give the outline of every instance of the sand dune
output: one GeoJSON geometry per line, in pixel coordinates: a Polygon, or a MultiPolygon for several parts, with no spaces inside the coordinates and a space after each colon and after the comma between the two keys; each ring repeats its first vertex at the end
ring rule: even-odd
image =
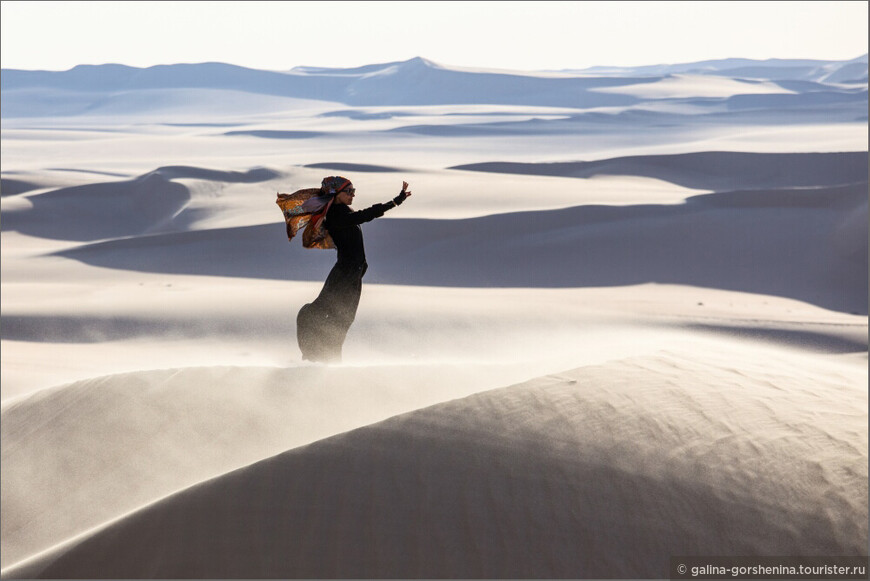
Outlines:
{"type": "Polygon", "coordinates": [[[687,74],[771,80],[776,82],[787,81],[825,81],[838,82],[831,77],[839,77],[843,80],[849,80],[857,84],[867,84],[867,54],[848,61],[834,63],[817,59],[770,59],[760,60],[740,58],[717,59],[698,62],[663,65],[646,65],[634,67],[613,67],[595,66],[584,70],[590,74],[639,75],[687,74]]]}
{"type": "Polygon", "coordinates": [[[15,195],[38,189],[41,187],[37,184],[32,183],[25,180],[21,180],[10,178],[4,178],[0,184],[0,195],[7,196],[15,195]]]}
{"type": "Polygon", "coordinates": [[[286,72],[259,71],[215,63],[152,67],[84,66],[63,72],[2,71],[2,352],[2,578],[320,578],[662,578],[671,555],[859,555],[867,548],[867,55],[848,61],[734,59],[623,69],[545,72],[468,69],[417,59],[346,69],[304,67],[286,72]],[[354,180],[357,208],[385,201],[410,181],[414,197],[364,228],[369,265],[359,312],[344,347],[344,363],[324,366],[302,362],[295,343],[295,313],[316,296],[335,256],[288,243],[274,194],[310,187],[336,172],[354,180]]]}
{"type": "Polygon", "coordinates": [[[859,555],[865,550],[867,501],[865,389],[798,372],[789,360],[741,358],[737,370],[726,356],[704,361],[669,353],[570,371],[420,410],[290,451],[171,496],[5,575],[122,579],[143,574],[167,578],[280,578],[307,577],[444,578],[667,577],[669,554],[756,555],[859,555]],[[839,402],[821,412],[818,398],[839,402]]]}
{"type": "Polygon", "coordinates": [[[408,125],[387,129],[385,131],[450,138],[470,137],[525,136],[606,135],[611,132],[654,131],[665,133],[696,132],[704,127],[716,128],[726,126],[792,125],[797,111],[802,121],[808,124],[819,125],[831,122],[866,122],[866,95],[805,98],[801,96],[786,101],[779,98],[753,100],[739,95],[723,101],[714,103],[692,99],[683,104],[684,112],[649,110],[645,107],[628,108],[617,112],[599,113],[594,108],[587,112],[560,118],[541,118],[480,122],[443,122],[408,125]]]}
{"type": "Polygon", "coordinates": [[[505,104],[531,104],[552,106],[575,105],[580,98],[587,107],[632,103],[637,100],[627,95],[602,95],[588,90],[594,88],[646,82],[646,79],[627,80],[615,77],[589,78],[571,75],[531,74],[508,71],[501,72],[465,71],[442,66],[422,58],[415,58],[405,62],[380,64],[375,71],[310,70],[284,73],[261,71],[217,63],[157,66],[143,69],[114,65],[76,67],[71,70],[52,74],[38,71],[7,71],[4,82],[13,99],[11,115],[20,115],[18,99],[24,96],[59,95],[67,98],[40,99],[40,114],[49,115],[52,108],[60,114],[81,114],[103,103],[104,95],[157,90],[202,89],[230,91],[240,88],[255,95],[336,101],[358,106],[375,105],[431,105],[462,102],[505,104]]]}
{"type": "Polygon", "coordinates": [[[309,139],[324,135],[323,133],[308,131],[292,131],[270,130],[238,130],[224,133],[224,135],[233,136],[249,136],[273,139],[309,139]]]}
{"type": "Polygon", "coordinates": [[[600,175],[636,175],[661,179],[691,188],[721,191],[748,189],[840,185],[866,182],[868,171],[868,160],[865,152],[779,154],[731,152],[698,152],[678,155],[638,156],[582,162],[528,163],[490,162],[456,166],[451,169],[532,175],[551,175],[584,178],[600,175]]]}
{"type": "MultiPolygon", "coordinates": [[[[699,196],[682,205],[613,207],[583,206],[562,210],[508,214],[463,220],[390,219],[368,226],[367,248],[380,261],[367,276],[373,283],[487,287],[551,287],[632,285],[647,282],[683,284],[791,297],[840,311],[866,314],[867,280],[859,266],[866,253],[866,183],[845,187],[744,191],[699,196]],[[800,262],[787,259],[799,255],[800,262]]],[[[61,251],[57,255],[104,267],[167,273],[321,281],[331,263],[324,255],[281,244],[283,232],[280,223],[260,226],[187,232],[114,240],[61,251]],[[154,251],[172,247],[172,254],[154,251]]]]}
{"type": "Polygon", "coordinates": [[[401,171],[400,169],[388,167],[363,164],[357,164],[337,162],[328,162],[324,163],[307,164],[305,167],[309,168],[326,169],[347,172],[375,172],[382,173],[387,172],[392,173],[401,171]]]}
{"type": "MultiPolygon", "coordinates": [[[[159,168],[130,181],[98,184],[56,190],[27,197],[33,208],[6,213],[6,229],[51,238],[88,241],[147,233],[164,228],[171,219],[183,224],[177,217],[191,197],[184,185],[174,180],[189,179],[222,182],[226,184],[266,182],[280,177],[280,173],[268,168],[256,168],[241,173],[192,167],[175,166],[159,168]],[[59,217],[69,214],[85,218],[66,222],[59,217]],[[49,223],[45,218],[52,215],[59,216],[49,223]]],[[[663,156],[640,156],[597,161],[536,164],[493,162],[457,166],[452,169],[585,178],[602,175],[637,176],[655,178],[693,189],[722,190],[824,186],[867,182],[867,156],[860,152],[833,154],[753,154],[730,152],[705,152],[694,154],[663,156]]],[[[392,172],[392,169],[361,164],[320,164],[305,166],[340,171],[392,172]]],[[[757,196],[768,201],[773,197],[769,192],[757,196]]]]}
{"type": "Polygon", "coordinates": [[[396,414],[496,386],[507,377],[502,369],[459,365],[430,368],[426,366],[257,368],[212,367],[158,370],[99,377],[45,391],[3,406],[3,553],[4,565],[44,549],[187,486],[294,447],[390,417],[396,414]]]}
{"type": "MultiPolygon", "coordinates": [[[[101,114],[155,110],[154,102],[164,100],[163,106],[184,108],[192,115],[196,110],[185,107],[184,100],[193,92],[223,92],[222,98],[214,99],[210,106],[211,112],[231,112],[221,101],[230,101],[235,108],[249,108],[254,102],[262,109],[279,109],[281,98],[332,101],[356,106],[411,105],[430,105],[461,103],[587,107],[624,106],[639,102],[634,93],[654,98],[675,90],[670,75],[687,73],[732,76],[731,84],[743,83],[739,90],[746,93],[776,90],[775,84],[766,89],[757,81],[744,81],[748,77],[759,77],[762,71],[736,70],[722,73],[705,63],[619,70],[618,74],[594,69],[573,73],[494,71],[446,66],[419,57],[402,62],[387,63],[354,69],[299,68],[285,73],[261,71],[218,63],[164,65],[141,69],[118,65],[80,66],[61,72],[4,70],[4,116],[82,115],[97,111],[101,114]],[[239,99],[238,91],[247,93],[256,100],[239,99]]],[[[838,79],[866,83],[866,60],[866,56],[854,61],[818,61],[806,64],[802,70],[799,62],[768,61],[765,79],[829,80],[835,84],[838,79]]],[[[730,82],[714,76],[694,86],[694,94],[721,96],[738,92],[737,86],[722,93],[722,85],[730,82]]]]}
{"type": "Polygon", "coordinates": [[[4,213],[4,228],[42,237],[82,241],[88,241],[137,235],[145,233],[172,219],[189,199],[189,193],[183,185],[171,181],[157,174],[150,174],[127,182],[74,187],[49,192],[28,198],[33,207],[25,213],[35,213],[40,218],[28,220],[26,215],[16,211],[4,213]],[[68,219],[80,214],[84,217],[85,221],[68,219]]]}
{"type": "Polygon", "coordinates": [[[223,182],[228,183],[255,183],[274,179],[280,175],[273,170],[266,168],[255,168],[244,172],[234,171],[227,171],[185,166],[165,166],[157,169],[153,172],[168,179],[182,179],[182,178],[223,182]]]}
{"type": "Polygon", "coordinates": [[[610,87],[594,89],[599,92],[627,94],[638,96],[674,99],[675,98],[691,98],[728,97],[744,94],[783,94],[783,87],[773,82],[761,82],[723,77],[711,79],[707,77],[681,74],[665,76],[652,83],[645,83],[634,86],[610,87]]]}
{"type": "Polygon", "coordinates": [[[188,179],[219,182],[227,184],[264,182],[275,179],[280,174],[265,168],[255,168],[245,172],[217,170],[185,166],[165,166],[131,180],[91,184],[53,190],[26,197],[30,207],[4,212],[4,229],[17,231],[30,235],[53,239],[83,241],[91,241],[110,238],[121,238],[169,230],[186,229],[183,212],[189,205],[191,194],[188,187],[176,180],[188,179]],[[71,221],[67,216],[77,216],[71,221]]]}

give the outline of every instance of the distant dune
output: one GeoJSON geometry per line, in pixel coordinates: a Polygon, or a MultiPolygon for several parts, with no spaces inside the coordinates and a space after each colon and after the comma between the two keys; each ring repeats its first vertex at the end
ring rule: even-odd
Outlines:
{"type": "MultiPolygon", "coordinates": [[[[691,198],[684,205],[582,206],[571,209],[504,214],[464,220],[389,219],[367,226],[369,254],[378,258],[367,279],[377,283],[447,286],[553,287],[630,285],[651,282],[686,284],[791,297],[845,312],[867,313],[866,244],[867,157],[865,153],[819,154],[752,154],[707,152],[674,156],[655,156],[559,164],[475,164],[456,169],[565,175],[584,178],[602,174],[632,174],[668,180],[693,188],[744,188],[691,198]]],[[[185,232],[184,187],[162,176],[221,177],[206,170],[166,168],[132,181],[50,192],[32,197],[33,209],[5,215],[6,228],[53,238],[76,240],[119,238],[63,251],[57,254],[98,266],[151,272],[303,280],[322,280],[330,261],[327,256],[287,245],[282,224],[185,232]],[[48,211],[94,217],[71,222],[46,222],[43,218],[48,211]],[[176,225],[175,232],[159,233],[170,217],[176,225]],[[108,220],[89,210],[95,199],[108,220]],[[148,213],[129,210],[147,202],[148,213]],[[154,232],[145,238],[128,236],[154,232]]],[[[271,178],[271,169],[227,176],[237,181],[271,178]]]]}
{"type": "Polygon", "coordinates": [[[42,186],[27,181],[10,178],[3,178],[0,184],[0,195],[7,196],[15,195],[38,189],[42,186]]]}
{"type": "Polygon", "coordinates": [[[728,152],[700,152],[678,155],[654,155],[600,160],[585,162],[530,163],[490,162],[454,166],[450,169],[586,178],[598,175],[634,175],[661,179],[691,188],[720,191],[791,187],[829,186],[867,182],[868,173],[868,156],[865,152],[781,154],[728,152]]]}
{"type": "Polygon", "coordinates": [[[308,131],[291,131],[269,130],[238,130],[226,132],[224,135],[231,136],[249,136],[273,139],[308,139],[324,135],[324,133],[308,131]]]}
{"type": "Polygon", "coordinates": [[[192,179],[233,183],[254,183],[272,180],[280,176],[278,172],[268,168],[255,168],[244,172],[236,171],[226,171],[187,166],[167,166],[156,169],[153,173],[170,180],[175,179],[192,179]]]}
{"type": "Polygon", "coordinates": [[[242,172],[224,171],[184,166],[165,166],[131,180],[57,189],[28,198],[33,207],[25,211],[9,211],[4,214],[4,228],[53,239],[87,241],[141,235],[168,228],[171,223],[184,224],[178,217],[190,200],[190,193],[185,186],[173,180],[192,179],[230,183],[255,183],[276,178],[279,174],[264,167],[242,172]],[[70,220],[68,216],[78,215],[78,219],[70,220]]]}
{"type": "Polygon", "coordinates": [[[782,80],[804,80],[837,82],[838,76],[850,79],[857,83],[867,83],[868,55],[864,54],[851,60],[834,62],[817,59],[767,59],[763,60],[739,58],[720,59],[678,64],[646,65],[634,67],[616,67],[596,66],[583,70],[591,74],[637,75],[694,74],[728,77],[782,80]]]}
{"type": "MultiPolygon", "coordinates": [[[[849,187],[787,193],[755,192],[706,196],[684,206],[587,207],[459,220],[391,220],[369,226],[368,253],[379,261],[366,278],[373,283],[487,287],[548,287],[633,285],[648,282],[686,284],[791,297],[845,312],[867,313],[866,245],[860,243],[866,236],[866,184],[849,187]],[[818,196],[838,195],[841,208],[818,212],[818,196]],[[799,263],[786,258],[791,256],[802,256],[799,263]]],[[[97,243],[57,253],[92,265],[151,272],[321,281],[332,262],[329,257],[286,245],[280,224],[232,229],[170,234],[97,243]],[[171,248],[171,253],[154,251],[171,248]]]]}
{"type": "MultiPolygon", "coordinates": [[[[637,103],[640,99],[629,95],[595,92],[602,88],[652,83],[674,73],[729,74],[727,68],[702,63],[639,68],[614,71],[590,69],[585,71],[556,73],[476,70],[445,66],[419,57],[407,61],[374,65],[353,69],[303,67],[287,72],[263,71],[219,63],[163,65],[142,69],[120,65],[85,65],[61,72],[4,69],[2,82],[4,95],[3,117],[31,116],[37,111],[42,116],[110,113],[132,112],[151,105],[134,101],[113,103],[117,98],[147,91],[161,91],[167,95],[179,90],[205,90],[240,91],[261,96],[328,101],[356,106],[379,105],[433,105],[457,103],[589,107],[624,106],[637,103]]],[[[796,62],[786,60],[765,62],[765,78],[813,80],[845,78],[856,82],[866,82],[867,63],[864,55],[863,60],[796,62]]]]}
{"type": "Polygon", "coordinates": [[[89,241],[143,234],[170,220],[182,209],[190,198],[187,188],[156,173],[151,173],[129,181],[73,187],[51,191],[31,198],[32,209],[22,213],[13,211],[4,214],[4,229],[22,231],[44,237],[70,240],[89,241]],[[86,221],[69,218],[80,212],[86,221]],[[40,217],[35,220],[28,219],[27,213],[40,217]]]}
{"type": "Polygon", "coordinates": [[[400,169],[383,166],[360,164],[356,164],[337,162],[328,162],[326,163],[321,163],[309,164],[305,166],[309,168],[326,169],[348,172],[400,172],[400,169]]]}

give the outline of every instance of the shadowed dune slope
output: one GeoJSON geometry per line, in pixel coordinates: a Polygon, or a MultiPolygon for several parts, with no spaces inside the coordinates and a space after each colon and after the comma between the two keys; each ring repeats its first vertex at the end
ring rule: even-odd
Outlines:
{"type": "Polygon", "coordinates": [[[698,152],[685,154],[637,156],[582,162],[530,163],[492,162],[461,165],[450,168],[474,171],[585,178],[601,175],[633,175],[660,179],[689,188],[720,191],[748,189],[836,185],[866,182],[868,174],[868,152],[820,153],[782,153],[698,152]]]}
{"type": "Polygon", "coordinates": [[[280,174],[268,168],[254,168],[245,172],[216,170],[189,166],[164,166],[131,180],[92,184],[63,188],[27,197],[33,207],[4,211],[3,230],[13,230],[39,237],[83,242],[140,235],[159,230],[170,224],[186,206],[191,197],[187,187],[172,180],[189,179],[226,183],[258,183],[276,178],[280,174]]]}
{"type": "Polygon", "coordinates": [[[724,99],[709,97],[689,97],[684,99],[684,108],[706,111],[701,113],[676,112],[672,110],[658,111],[637,107],[603,113],[594,107],[583,112],[555,118],[535,118],[524,120],[461,123],[414,124],[382,130],[389,133],[408,133],[437,137],[455,138],[493,136],[509,137],[541,135],[563,136],[578,135],[599,135],[603,138],[614,132],[641,133],[660,133],[664,126],[678,132],[677,127],[692,127],[695,132],[704,127],[712,129],[723,126],[786,126],[843,123],[859,123],[867,120],[867,91],[861,93],[821,93],[762,95],[737,95],[724,99]]]}
{"type": "Polygon", "coordinates": [[[43,187],[38,184],[23,180],[8,178],[3,178],[0,182],[0,195],[5,196],[12,196],[28,192],[43,187]]]}
{"type": "Polygon", "coordinates": [[[262,167],[253,168],[245,172],[218,170],[189,166],[163,166],[151,172],[167,179],[179,179],[183,178],[232,183],[256,183],[270,180],[279,177],[279,173],[271,169],[262,167]]]}
{"type": "MultiPolygon", "coordinates": [[[[191,179],[231,184],[265,182],[280,176],[275,170],[261,167],[242,172],[183,166],[165,166],[131,180],[63,188],[27,197],[33,208],[18,208],[4,213],[4,230],[16,230],[26,234],[55,239],[90,241],[139,235],[157,231],[175,218],[188,202],[190,195],[185,186],[172,180],[191,179]]],[[[663,180],[689,188],[718,191],[792,189],[866,183],[868,174],[868,157],[866,152],[773,154],[730,152],[703,152],[694,154],[624,157],[597,161],[537,164],[495,162],[457,166],[451,169],[587,178],[599,175],[642,176],[663,180]]],[[[340,163],[320,163],[304,166],[349,172],[396,171],[388,167],[340,163]]],[[[816,205],[823,207],[825,202],[824,191],[816,190],[816,205]]],[[[759,199],[770,200],[773,196],[759,192],[759,199]]],[[[177,226],[183,230],[183,221],[177,226]]]]}
{"type": "MultiPolygon", "coordinates": [[[[366,224],[366,250],[372,264],[366,278],[368,282],[431,286],[560,287],[621,286],[650,282],[690,285],[790,297],[844,312],[867,313],[867,184],[852,186],[731,192],[698,196],[681,205],[583,206],[559,210],[504,214],[461,220],[388,219],[366,224]]],[[[303,249],[299,243],[287,244],[283,223],[269,225],[158,235],[97,243],[58,253],[92,265],[139,271],[299,280],[323,280],[334,260],[332,254],[303,249]]]]}
{"type": "Polygon", "coordinates": [[[204,367],[147,370],[90,378],[38,392],[3,404],[0,445],[2,452],[2,563],[5,567],[183,488],[292,448],[385,419],[395,415],[479,391],[499,387],[530,376],[507,367],[455,365],[297,367],[204,367]]]}
{"type": "Polygon", "coordinates": [[[92,184],[60,189],[29,197],[32,208],[3,212],[3,230],[12,230],[39,237],[64,240],[91,241],[143,234],[171,220],[190,201],[190,193],[184,185],[174,182],[158,173],[149,173],[130,181],[92,184]]]}
{"type": "Polygon", "coordinates": [[[361,164],[337,162],[327,162],[325,163],[318,163],[305,165],[305,168],[328,169],[347,172],[398,172],[402,170],[396,168],[390,167],[366,164],[361,164]]]}
{"type": "Polygon", "coordinates": [[[667,577],[670,555],[861,555],[867,544],[866,392],[834,376],[796,373],[793,362],[772,360],[735,369],[725,359],[700,361],[665,353],[570,371],[440,404],[299,448],[185,490],[118,521],[74,545],[59,549],[5,575],[86,578],[347,578],[500,578],[667,577]]]}

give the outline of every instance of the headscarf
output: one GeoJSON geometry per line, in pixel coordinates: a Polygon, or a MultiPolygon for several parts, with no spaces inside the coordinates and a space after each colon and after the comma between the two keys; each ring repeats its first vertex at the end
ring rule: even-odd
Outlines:
{"type": "Polygon", "coordinates": [[[304,228],[302,240],[304,248],[313,248],[330,249],[335,248],[334,242],[323,224],[326,214],[334,201],[335,195],[352,186],[350,180],[340,176],[331,176],[323,179],[321,188],[312,188],[300,190],[291,194],[278,193],[276,203],[282,211],[287,225],[288,240],[292,241],[298,230],[304,228]]]}

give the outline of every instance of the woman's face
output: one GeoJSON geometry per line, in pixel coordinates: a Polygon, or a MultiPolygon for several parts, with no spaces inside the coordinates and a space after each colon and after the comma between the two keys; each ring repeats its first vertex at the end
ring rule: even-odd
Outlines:
{"type": "Polygon", "coordinates": [[[355,194],[355,189],[352,187],[350,187],[337,194],[336,198],[336,202],[342,204],[348,205],[348,206],[352,205],[355,194]]]}

